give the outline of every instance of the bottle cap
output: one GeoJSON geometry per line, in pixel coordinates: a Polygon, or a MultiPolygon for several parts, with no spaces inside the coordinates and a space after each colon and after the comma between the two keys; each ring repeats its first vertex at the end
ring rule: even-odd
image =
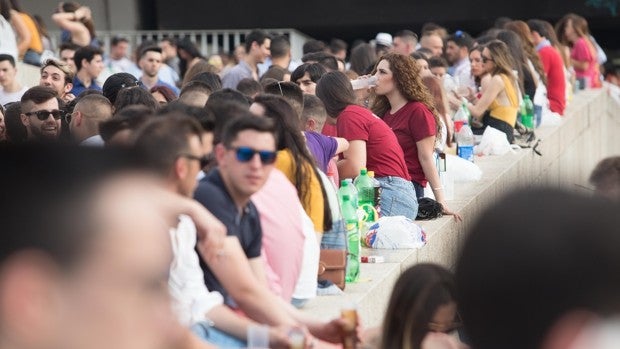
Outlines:
{"type": "Polygon", "coordinates": [[[374,178],[375,176],[375,175],[374,171],[367,171],[368,176],[374,178]]]}
{"type": "Polygon", "coordinates": [[[341,187],[349,186],[348,185],[348,181],[344,179],[342,180],[341,181],[341,187]]]}
{"type": "Polygon", "coordinates": [[[367,170],[366,168],[362,168],[360,171],[360,174],[363,175],[367,175],[367,170]]]}

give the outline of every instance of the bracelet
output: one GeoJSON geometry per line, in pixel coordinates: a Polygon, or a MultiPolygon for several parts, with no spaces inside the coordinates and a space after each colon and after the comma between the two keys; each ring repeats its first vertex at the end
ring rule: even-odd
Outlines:
{"type": "Polygon", "coordinates": [[[443,187],[438,187],[436,188],[431,188],[434,190],[443,190],[443,187]]]}

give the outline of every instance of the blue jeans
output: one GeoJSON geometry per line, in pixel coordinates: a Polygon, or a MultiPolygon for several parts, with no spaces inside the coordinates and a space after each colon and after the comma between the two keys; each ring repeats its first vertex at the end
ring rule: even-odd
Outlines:
{"type": "Polygon", "coordinates": [[[411,182],[399,177],[388,176],[386,177],[380,177],[376,178],[381,184],[382,191],[381,196],[381,202],[380,207],[382,216],[397,216],[401,215],[413,220],[417,217],[418,205],[413,185],[411,182]]]}
{"type": "Polygon", "coordinates": [[[219,330],[205,322],[198,322],[191,327],[191,331],[197,336],[201,339],[218,347],[225,348],[242,348],[247,347],[247,343],[231,335],[219,330]]]}
{"type": "Polygon", "coordinates": [[[418,200],[423,197],[424,197],[425,188],[421,185],[414,181],[412,181],[414,188],[417,200],[418,200]]]}
{"type": "Polygon", "coordinates": [[[333,222],[332,229],[324,233],[320,245],[321,249],[341,249],[343,250],[347,248],[347,235],[346,230],[343,219],[340,219],[333,222]]]}

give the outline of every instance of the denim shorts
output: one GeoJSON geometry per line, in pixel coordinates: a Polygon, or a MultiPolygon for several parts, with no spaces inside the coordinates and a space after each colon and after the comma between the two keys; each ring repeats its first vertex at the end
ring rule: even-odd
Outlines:
{"type": "Polygon", "coordinates": [[[418,205],[413,185],[411,182],[403,178],[391,176],[384,177],[379,177],[375,178],[381,183],[382,192],[381,193],[381,202],[380,207],[382,216],[404,216],[411,219],[415,219],[417,217],[418,205]]]}

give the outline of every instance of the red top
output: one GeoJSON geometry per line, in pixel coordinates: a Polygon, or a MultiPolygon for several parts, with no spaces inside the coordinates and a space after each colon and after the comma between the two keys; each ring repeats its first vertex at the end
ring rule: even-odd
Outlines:
{"type": "Polygon", "coordinates": [[[566,82],[564,72],[564,63],[558,51],[552,46],[543,46],[538,52],[540,58],[542,62],[545,73],[547,77],[547,95],[550,106],[550,110],[561,115],[563,115],[566,103],[566,82]]]}
{"type": "Polygon", "coordinates": [[[326,136],[334,137],[338,137],[337,134],[337,130],[336,125],[330,124],[326,122],[324,125],[322,130],[321,133],[326,136]]]}
{"type": "Polygon", "coordinates": [[[394,176],[403,178],[407,180],[411,179],[408,173],[404,158],[404,154],[394,134],[384,122],[367,109],[356,105],[349,105],[341,112],[337,118],[337,132],[339,137],[343,137],[349,141],[358,140],[362,140],[366,142],[366,151],[367,155],[366,164],[367,169],[375,172],[376,177],[394,176]]]}
{"type": "Polygon", "coordinates": [[[423,103],[415,101],[410,101],[392,115],[389,111],[382,117],[384,121],[394,132],[399,143],[403,150],[408,171],[413,181],[425,187],[428,184],[418,157],[418,151],[416,142],[420,141],[428,137],[436,135],[436,124],[435,119],[432,113],[423,103]]]}

